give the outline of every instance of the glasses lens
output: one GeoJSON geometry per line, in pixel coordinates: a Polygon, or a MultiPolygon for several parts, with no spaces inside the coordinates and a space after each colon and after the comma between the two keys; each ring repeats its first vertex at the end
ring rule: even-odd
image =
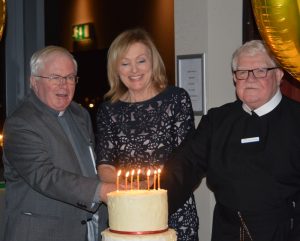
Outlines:
{"type": "Polygon", "coordinates": [[[255,69],[254,68],[253,73],[256,78],[262,78],[266,77],[266,76],[268,69],[265,69],[261,68],[259,69],[255,69]]]}
{"type": "Polygon", "coordinates": [[[238,70],[236,71],[235,72],[236,78],[239,79],[247,79],[248,75],[248,70],[238,70]]]}
{"type": "Polygon", "coordinates": [[[66,79],[69,83],[71,83],[75,82],[76,76],[67,76],[66,79]]]}
{"type": "Polygon", "coordinates": [[[57,84],[61,83],[61,77],[59,76],[50,76],[49,79],[52,84],[59,85],[57,84]]]}

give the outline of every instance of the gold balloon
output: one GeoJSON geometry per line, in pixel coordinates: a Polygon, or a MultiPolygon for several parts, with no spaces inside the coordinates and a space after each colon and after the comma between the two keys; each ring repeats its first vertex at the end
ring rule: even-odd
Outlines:
{"type": "Polygon", "coordinates": [[[0,0],[0,41],[1,41],[4,29],[5,20],[6,12],[6,7],[5,0],[0,0]]]}
{"type": "Polygon", "coordinates": [[[284,69],[288,71],[294,78],[300,81],[300,13],[299,15],[300,0],[252,0],[252,6],[255,18],[260,34],[284,69]]]}

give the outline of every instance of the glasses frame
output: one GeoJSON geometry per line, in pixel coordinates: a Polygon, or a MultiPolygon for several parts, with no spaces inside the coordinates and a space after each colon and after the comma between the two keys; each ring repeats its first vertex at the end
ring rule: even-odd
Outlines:
{"type": "Polygon", "coordinates": [[[76,85],[78,83],[79,77],[75,75],[76,76],[72,76],[72,77],[76,78],[74,80],[74,82],[69,82],[68,79],[72,75],[64,76],[57,75],[49,76],[44,76],[34,75],[34,77],[42,78],[45,79],[49,79],[50,81],[50,83],[58,85],[63,83],[63,79],[67,84],[76,85]],[[52,81],[56,81],[59,80],[59,83],[55,83],[52,81]]]}
{"type": "Polygon", "coordinates": [[[234,74],[237,80],[245,80],[249,78],[249,73],[251,72],[255,78],[259,79],[264,78],[266,77],[269,71],[275,69],[280,68],[278,67],[270,67],[268,68],[257,68],[250,70],[238,70],[233,71],[234,74]],[[236,73],[239,71],[243,71],[245,72],[247,71],[247,75],[246,78],[238,78],[236,73]],[[256,70],[266,70],[266,72],[264,76],[257,77],[255,73],[256,70]]]}

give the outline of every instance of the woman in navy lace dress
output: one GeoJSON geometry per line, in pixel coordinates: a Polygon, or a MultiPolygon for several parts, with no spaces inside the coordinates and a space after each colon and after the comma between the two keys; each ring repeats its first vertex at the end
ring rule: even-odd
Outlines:
{"type": "MultiPolygon", "coordinates": [[[[169,158],[172,152],[184,139],[190,131],[194,130],[194,120],[191,102],[187,92],[182,88],[167,86],[167,81],[164,64],[148,33],[141,29],[134,29],[123,32],[116,38],[109,49],[108,58],[108,77],[111,89],[105,96],[110,99],[101,105],[97,114],[97,145],[96,149],[99,175],[103,182],[115,182],[116,173],[119,168],[130,170],[138,168],[163,166],[164,162],[169,158]]],[[[198,219],[194,197],[192,195],[184,205],[169,217],[169,226],[177,231],[178,241],[198,240],[198,219]]]]}

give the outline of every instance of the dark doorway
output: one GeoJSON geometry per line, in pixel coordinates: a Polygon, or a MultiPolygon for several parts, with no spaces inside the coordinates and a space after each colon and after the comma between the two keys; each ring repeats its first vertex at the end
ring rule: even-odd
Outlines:
{"type": "Polygon", "coordinates": [[[95,130],[96,114],[98,107],[103,101],[103,96],[109,89],[107,78],[107,72],[106,68],[107,60],[107,49],[102,50],[93,50],[78,52],[74,52],[73,54],[78,63],[78,71],[79,81],[77,85],[74,100],[82,105],[89,110],[93,124],[95,130]]]}

